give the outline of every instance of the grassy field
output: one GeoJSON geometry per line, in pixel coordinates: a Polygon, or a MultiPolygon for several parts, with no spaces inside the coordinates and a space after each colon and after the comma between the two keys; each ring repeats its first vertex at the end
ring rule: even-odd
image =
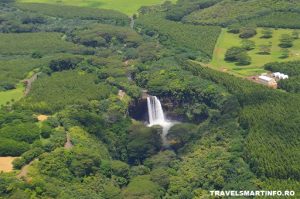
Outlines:
{"type": "Polygon", "coordinates": [[[237,75],[245,77],[246,76],[256,75],[264,72],[263,65],[270,62],[300,60],[300,39],[294,41],[294,46],[288,50],[290,50],[290,54],[288,58],[284,59],[279,58],[281,55],[281,48],[278,46],[280,37],[283,34],[291,34],[293,30],[287,29],[281,29],[273,30],[273,37],[270,39],[264,39],[260,38],[262,34],[262,28],[257,28],[258,34],[254,37],[249,40],[255,41],[256,47],[254,50],[247,52],[252,59],[251,64],[247,66],[237,66],[233,63],[226,62],[224,59],[225,55],[227,49],[234,46],[241,46],[242,39],[239,38],[238,35],[228,33],[226,29],[222,29],[222,31],[217,42],[214,52],[213,58],[210,64],[211,67],[237,75]],[[258,54],[260,45],[267,45],[272,41],[271,54],[269,55],[262,55],[258,54]]]}
{"type": "MultiPolygon", "coordinates": [[[[86,7],[101,8],[108,9],[117,10],[124,13],[128,15],[132,15],[133,14],[142,6],[147,6],[151,5],[160,4],[164,2],[164,0],[62,0],[58,1],[46,0],[19,0],[19,2],[41,3],[58,4],[80,6],[86,7]]],[[[170,1],[176,2],[176,0],[172,0],[170,1]]]]}
{"type": "Polygon", "coordinates": [[[3,105],[7,104],[5,103],[12,101],[10,100],[14,100],[16,101],[22,98],[24,94],[24,86],[21,82],[20,84],[18,84],[16,89],[11,90],[7,91],[1,91],[0,94],[0,106],[3,105]]]}

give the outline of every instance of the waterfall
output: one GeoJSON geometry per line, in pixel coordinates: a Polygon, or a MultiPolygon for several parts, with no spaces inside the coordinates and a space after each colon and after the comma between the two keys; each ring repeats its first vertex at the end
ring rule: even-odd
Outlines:
{"type": "Polygon", "coordinates": [[[151,97],[147,97],[148,113],[149,118],[149,122],[150,126],[157,125],[159,125],[165,123],[165,119],[162,107],[160,102],[156,96],[149,96],[151,97]]]}
{"type": "Polygon", "coordinates": [[[161,135],[163,143],[164,146],[168,146],[168,142],[167,141],[166,136],[169,130],[169,129],[175,124],[171,122],[165,119],[165,118],[161,103],[157,97],[155,96],[148,96],[147,99],[148,112],[149,120],[149,126],[158,125],[162,126],[162,135],[161,135]]]}

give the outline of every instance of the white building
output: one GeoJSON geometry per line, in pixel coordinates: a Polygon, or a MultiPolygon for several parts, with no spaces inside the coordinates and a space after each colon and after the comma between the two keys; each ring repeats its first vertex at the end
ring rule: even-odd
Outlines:
{"type": "Polygon", "coordinates": [[[274,77],[279,80],[286,79],[290,78],[289,77],[289,76],[279,72],[276,72],[272,74],[273,76],[274,77]]]}
{"type": "Polygon", "coordinates": [[[263,75],[260,75],[258,78],[259,82],[270,87],[277,88],[277,83],[274,78],[263,75]]]}

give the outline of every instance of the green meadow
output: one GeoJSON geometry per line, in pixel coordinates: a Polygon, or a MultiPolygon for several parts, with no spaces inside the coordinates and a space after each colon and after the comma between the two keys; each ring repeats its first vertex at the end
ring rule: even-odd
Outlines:
{"type": "Polygon", "coordinates": [[[220,35],[215,48],[213,58],[210,64],[211,67],[233,74],[244,77],[247,76],[256,75],[264,72],[263,65],[267,63],[272,62],[292,61],[300,59],[300,39],[295,40],[293,43],[294,44],[292,48],[289,48],[289,57],[284,59],[280,58],[281,54],[282,54],[281,49],[278,45],[280,42],[280,38],[282,34],[291,34],[293,30],[289,29],[273,29],[273,38],[267,39],[261,38],[262,34],[262,28],[257,28],[258,34],[253,37],[249,39],[255,42],[255,49],[247,52],[251,59],[251,64],[246,66],[238,66],[233,63],[225,61],[224,59],[226,51],[231,47],[236,46],[241,46],[242,39],[236,34],[228,33],[227,29],[223,29],[220,35]],[[271,54],[265,55],[258,54],[260,45],[270,45],[271,54]]]}
{"type": "MultiPolygon", "coordinates": [[[[46,0],[19,0],[19,2],[28,3],[28,2],[33,3],[42,3],[55,4],[59,4],[77,6],[88,7],[99,8],[117,10],[124,13],[128,15],[131,15],[137,12],[138,9],[142,6],[148,6],[153,5],[160,4],[164,2],[164,0],[112,0],[62,0],[58,1],[46,0]]],[[[176,0],[171,0],[172,2],[176,2],[176,0]]]]}
{"type": "Polygon", "coordinates": [[[3,105],[4,105],[8,102],[11,102],[12,100],[17,101],[21,99],[23,97],[24,93],[24,85],[21,83],[20,83],[15,87],[17,88],[12,90],[6,91],[1,91],[0,94],[0,106],[3,105]]]}

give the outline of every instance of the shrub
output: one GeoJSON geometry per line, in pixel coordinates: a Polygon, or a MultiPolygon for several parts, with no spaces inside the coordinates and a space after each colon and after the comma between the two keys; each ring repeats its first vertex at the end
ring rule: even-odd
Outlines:
{"type": "Polygon", "coordinates": [[[266,39],[272,38],[272,33],[273,33],[271,29],[269,29],[265,28],[264,30],[263,28],[262,34],[264,34],[260,37],[266,39]]]}
{"type": "Polygon", "coordinates": [[[248,51],[253,50],[255,47],[255,42],[250,40],[244,39],[242,41],[242,48],[248,51]]]}
{"type": "Polygon", "coordinates": [[[66,56],[53,60],[51,60],[49,64],[49,68],[54,72],[66,70],[75,69],[76,67],[83,59],[79,57],[74,57],[66,56]]]}
{"type": "Polygon", "coordinates": [[[239,37],[244,39],[249,38],[250,38],[256,35],[257,33],[255,29],[250,27],[243,27],[245,28],[241,28],[239,37]]]}
{"type": "Polygon", "coordinates": [[[294,40],[292,36],[291,38],[291,36],[287,34],[283,34],[282,36],[281,34],[280,42],[279,46],[282,48],[289,48],[293,46],[293,40],[294,40]]]}

